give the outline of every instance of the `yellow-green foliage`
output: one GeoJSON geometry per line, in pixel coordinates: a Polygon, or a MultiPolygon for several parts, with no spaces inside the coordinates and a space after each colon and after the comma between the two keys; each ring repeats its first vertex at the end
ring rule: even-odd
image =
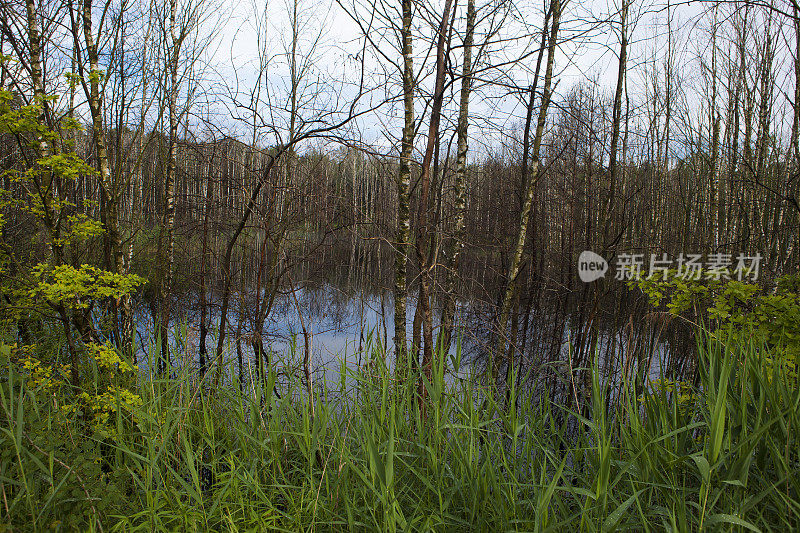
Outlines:
{"type": "MultiPolygon", "coordinates": [[[[86,424],[102,439],[114,436],[123,414],[128,420],[132,408],[141,406],[141,398],[128,388],[135,380],[136,368],[127,361],[109,344],[98,344],[75,338],[70,344],[70,357],[77,369],[61,363],[66,342],[49,346],[45,340],[53,335],[52,329],[73,336],[72,326],[52,322],[53,310],[63,319],[107,308],[106,303],[120,300],[135,291],[146,281],[139,276],[118,274],[86,263],[79,265],[70,261],[68,257],[82,257],[79,245],[90,246],[92,241],[104,234],[104,226],[65,198],[65,185],[83,177],[97,178],[98,172],[70,149],[62,134],[81,127],[73,120],[61,120],[58,126],[61,131],[54,131],[41,121],[43,106],[55,97],[38,98],[30,105],[18,105],[9,91],[0,91],[0,133],[11,135],[31,153],[29,165],[4,171],[3,176],[15,185],[14,191],[0,189],[0,209],[12,208],[31,217],[44,231],[43,238],[51,253],[46,261],[14,256],[16,248],[12,242],[0,247],[0,270],[3,292],[7,297],[0,306],[0,313],[10,322],[38,315],[42,318],[41,346],[8,346],[9,363],[18,375],[24,376],[29,391],[39,399],[41,405],[53,406],[66,423],[70,420],[86,424]],[[79,375],[87,377],[77,390],[70,378],[79,375]],[[12,276],[8,265],[15,264],[12,276]]],[[[92,209],[97,205],[90,201],[83,203],[82,210],[92,209]]],[[[92,72],[96,79],[101,73],[92,72]]]]}
{"type": "Polygon", "coordinates": [[[629,286],[641,289],[655,308],[664,306],[669,313],[696,321],[707,322],[714,336],[720,337],[730,330],[746,332],[755,343],[763,345],[768,349],[764,356],[764,361],[771,373],[780,369],[796,379],[796,366],[800,351],[800,275],[780,277],[774,286],[769,288],[736,280],[692,280],[679,278],[674,270],[650,278],[631,281],[629,286]]]}
{"type": "MultiPolygon", "coordinates": [[[[11,135],[30,153],[27,166],[8,169],[2,175],[15,185],[14,191],[0,189],[0,208],[11,208],[31,216],[45,232],[44,238],[51,252],[46,262],[32,257],[15,257],[15,243],[4,243],[0,248],[0,287],[6,296],[0,307],[0,312],[10,326],[16,320],[30,319],[32,314],[41,317],[42,331],[37,342],[52,336],[54,310],[61,320],[56,327],[72,337],[72,326],[68,322],[70,315],[84,315],[85,321],[91,323],[97,316],[87,316],[93,311],[112,307],[103,304],[120,300],[134,292],[145,280],[135,275],[124,275],[99,268],[91,264],[72,263],[69,258],[83,256],[77,245],[89,243],[104,233],[103,225],[66,199],[65,185],[82,177],[96,178],[98,174],[94,168],[72,151],[62,137],[62,133],[81,128],[74,120],[60,120],[56,132],[41,120],[43,107],[54,96],[38,97],[31,105],[19,105],[10,92],[0,90],[0,133],[11,135]]],[[[63,403],[67,410],[81,408],[100,425],[105,424],[118,405],[136,404],[135,397],[121,385],[135,369],[118,355],[111,345],[87,343],[85,339],[73,339],[69,346],[71,360],[76,367],[70,369],[72,377],[94,375],[94,365],[99,370],[97,379],[83,391],[70,391],[63,403]]],[[[53,393],[66,381],[65,367],[58,362],[65,342],[62,338],[61,346],[36,349],[12,349],[20,372],[28,378],[31,389],[53,393]]],[[[84,202],[83,209],[95,208],[94,202],[84,202]]]]}
{"type": "Polygon", "coordinates": [[[144,283],[144,279],[135,275],[122,275],[99,269],[90,265],[84,264],[77,268],[69,265],[60,265],[53,267],[45,263],[38,263],[32,270],[32,275],[37,284],[26,292],[30,299],[42,298],[52,303],[59,303],[74,309],[86,309],[93,300],[113,299],[118,300],[132,292],[140,285],[144,283]]]}
{"type": "Polygon", "coordinates": [[[131,416],[133,409],[142,405],[142,398],[123,385],[136,380],[133,374],[138,368],[123,359],[114,347],[108,343],[104,344],[89,343],[84,347],[99,371],[93,387],[79,393],[73,403],[63,406],[64,412],[73,412],[77,410],[83,410],[84,415],[91,421],[94,431],[104,436],[114,437],[117,411],[121,410],[120,414],[131,416]]]}
{"type": "Polygon", "coordinates": [[[88,343],[85,351],[92,359],[85,364],[95,363],[100,371],[97,375],[97,379],[90,383],[85,390],[73,391],[69,385],[70,365],[43,360],[44,354],[37,353],[38,346],[32,345],[3,345],[2,347],[9,357],[9,363],[13,365],[18,375],[24,376],[27,388],[43,402],[56,402],[65,418],[60,422],[65,423],[75,414],[80,414],[90,425],[92,431],[102,437],[114,437],[116,433],[116,419],[117,411],[133,420],[132,412],[143,404],[141,397],[125,385],[136,382],[133,373],[139,369],[121,357],[114,347],[108,344],[100,344],[88,343]]]}
{"type": "Polygon", "coordinates": [[[640,401],[645,401],[648,397],[656,395],[670,398],[676,403],[681,414],[687,414],[698,397],[691,383],[687,381],[677,380],[662,377],[649,382],[650,391],[639,397],[640,401]]]}
{"type": "Polygon", "coordinates": [[[110,385],[107,389],[95,394],[91,394],[84,391],[77,396],[76,401],[62,406],[62,411],[66,414],[82,411],[91,422],[93,430],[101,436],[113,438],[116,434],[115,428],[117,411],[121,409],[122,413],[130,415],[136,408],[141,406],[143,402],[140,396],[126,388],[110,385]]]}
{"type": "Polygon", "coordinates": [[[139,369],[135,365],[131,365],[126,361],[122,359],[114,347],[109,344],[99,344],[91,343],[86,345],[89,352],[94,359],[98,367],[104,370],[117,371],[124,373],[139,369]]]}
{"type": "MultiPolygon", "coordinates": [[[[77,206],[62,195],[54,194],[59,188],[55,185],[74,181],[83,176],[96,177],[99,173],[74,152],[61,150],[61,144],[68,145],[59,134],[40,122],[43,100],[38,98],[33,104],[25,106],[15,106],[11,92],[0,90],[0,133],[11,134],[30,147],[38,155],[28,167],[6,169],[1,174],[11,182],[22,185],[27,193],[21,196],[0,188],[0,207],[11,207],[38,218],[49,231],[48,237],[52,245],[61,246],[99,236],[103,233],[102,224],[77,211],[77,206]]],[[[65,131],[80,129],[80,125],[73,120],[64,119],[59,126],[65,131]]],[[[53,99],[47,96],[45,100],[53,99]]]]}
{"type": "MultiPolygon", "coordinates": [[[[62,250],[68,245],[75,245],[101,236],[104,231],[102,224],[85,213],[78,212],[77,206],[58,193],[66,182],[73,182],[81,177],[96,177],[99,173],[74,152],[62,150],[59,134],[40,122],[43,102],[54,97],[39,98],[32,105],[16,106],[11,92],[0,90],[0,132],[13,135],[29,146],[37,156],[27,168],[14,168],[4,171],[3,175],[24,188],[27,193],[22,196],[0,188],[0,208],[12,207],[35,217],[47,231],[48,244],[54,250],[62,250]]],[[[27,306],[41,301],[74,309],[87,309],[93,300],[119,299],[135,290],[145,281],[137,276],[125,276],[99,269],[90,265],[53,264],[41,262],[31,267],[29,272],[16,272],[25,279],[24,290],[14,286],[14,296],[25,300],[27,306]]],[[[13,246],[0,247],[0,270],[10,262],[7,253],[13,253],[13,246]]],[[[60,127],[67,131],[80,127],[73,121],[61,121],[60,127]]],[[[84,208],[94,207],[92,202],[84,202],[84,208]]],[[[0,216],[0,228],[4,221],[0,216]]]]}
{"type": "Polygon", "coordinates": [[[7,347],[11,362],[17,367],[21,375],[26,376],[28,388],[50,394],[58,393],[69,377],[70,364],[49,363],[41,361],[35,354],[36,345],[19,345],[15,343],[7,347]]]}
{"type": "Polygon", "coordinates": [[[55,100],[54,96],[47,96],[43,99],[37,98],[33,104],[24,106],[15,106],[13,93],[6,90],[0,90],[0,131],[21,135],[32,135],[45,142],[54,142],[59,135],[40,122],[40,117],[44,100],[55,100]]]}

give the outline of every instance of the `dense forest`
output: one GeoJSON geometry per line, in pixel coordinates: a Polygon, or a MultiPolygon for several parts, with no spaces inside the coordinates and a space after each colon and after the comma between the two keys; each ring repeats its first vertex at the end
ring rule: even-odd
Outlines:
{"type": "Polygon", "coordinates": [[[800,521],[800,394],[795,363],[800,347],[800,8],[796,1],[721,1],[301,0],[240,4],[216,0],[3,0],[0,4],[0,428],[0,524],[8,529],[515,530],[792,530],[800,521]]]}

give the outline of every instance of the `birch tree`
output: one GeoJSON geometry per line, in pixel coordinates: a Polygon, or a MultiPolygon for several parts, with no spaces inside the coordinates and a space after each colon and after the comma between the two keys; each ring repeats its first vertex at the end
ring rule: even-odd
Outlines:
{"type": "Polygon", "coordinates": [[[402,46],[402,77],[404,118],[397,185],[397,231],[394,245],[395,249],[394,316],[394,339],[397,368],[404,367],[407,363],[406,316],[407,292],[407,269],[410,234],[410,214],[409,210],[411,171],[415,127],[414,122],[414,84],[412,34],[413,0],[401,0],[402,10],[402,28],[400,34],[402,46]]]}
{"type": "Polygon", "coordinates": [[[497,379],[498,363],[496,359],[504,354],[507,341],[506,327],[517,288],[517,278],[520,272],[527,233],[529,219],[537,183],[540,177],[540,151],[553,83],[553,74],[559,26],[563,6],[561,0],[551,0],[550,8],[552,21],[548,42],[547,57],[544,80],[543,91],[531,154],[530,175],[527,179],[522,210],[520,217],[519,230],[511,261],[506,278],[506,287],[500,310],[497,335],[497,341],[490,357],[489,373],[494,383],[497,379]]]}
{"type": "MultiPolygon", "coordinates": [[[[420,268],[420,285],[418,305],[421,309],[424,347],[421,367],[423,376],[430,382],[432,378],[433,352],[433,323],[430,300],[431,280],[431,267],[426,256],[431,230],[429,226],[429,196],[431,185],[431,164],[438,141],[442,107],[444,95],[446,42],[450,17],[451,0],[446,0],[443,10],[437,34],[436,55],[436,71],[435,86],[429,124],[427,144],[422,163],[420,182],[419,221],[416,242],[416,253],[420,268]]],[[[420,398],[424,397],[425,389],[424,381],[420,378],[418,390],[420,398]]]]}
{"type": "Polygon", "coordinates": [[[455,178],[455,215],[453,235],[448,244],[446,277],[443,290],[445,300],[440,321],[440,334],[437,344],[438,349],[447,351],[451,343],[455,310],[455,282],[458,271],[460,255],[464,245],[464,234],[466,198],[465,176],[467,165],[469,110],[469,103],[472,81],[472,52],[476,17],[475,0],[467,0],[466,27],[463,45],[464,49],[461,78],[461,86],[457,127],[457,152],[455,178]]]}

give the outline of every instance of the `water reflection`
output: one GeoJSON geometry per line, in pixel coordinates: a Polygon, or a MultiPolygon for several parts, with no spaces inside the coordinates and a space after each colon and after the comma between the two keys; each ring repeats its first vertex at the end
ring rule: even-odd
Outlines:
{"type": "MultiPolygon", "coordinates": [[[[588,367],[596,362],[603,380],[613,390],[624,375],[644,383],[649,379],[677,373],[686,362],[679,355],[686,350],[686,337],[666,323],[655,320],[644,311],[637,315],[599,314],[590,319],[567,295],[554,293],[535,302],[525,301],[520,304],[516,333],[512,336],[514,351],[499,359],[500,376],[505,376],[509,360],[513,361],[517,387],[531,391],[540,390],[569,397],[590,384],[588,367]]],[[[302,328],[303,321],[312,341],[311,365],[316,383],[339,383],[341,365],[351,370],[365,367],[374,356],[382,358],[390,369],[394,367],[393,322],[393,300],[390,292],[361,290],[324,282],[297,288],[293,294],[288,290],[279,294],[264,324],[264,344],[272,364],[284,376],[299,371],[304,346],[302,328]]],[[[460,370],[460,378],[470,373],[481,375],[487,366],[489,349],[493,344],[494,306],[483,301],[462,299],[458,303],[452,353],[460,348],[465,363],[460,370]]],[[[249,292],[238,296],[228,315],[229,338],[226,359],[230,362],[228,380],[233,382],[241,371],[246,382],[255,372],[254,352],[249,339],[256,327],[253,309],[255,301],[265,296],[249,292]],[[236,360],[241,350],[242,369],[236,360]]],[[[170,337],[173,354],[192,354],[192,359],[172,362],[197,366],[199,310],[191,303],[197,301],[196,295],[189,295],[184,301],[170,337]]],[[[148,338],[153,326],[148,315],[139,314],[140,338],[148,338]]],[[[412,338],[415,301],[409,297],[407,313],[408,339],[412,338]]],[[[146,361],[153,347],[141,346],[139,357],[146,361]]],[[[212,324],[218,323],[218,309],[211,308],[212,324]]],[[[216,346],[216,337],[212,329],[208,345],[216,346]]],[[[448,379],[454,378],[453,369],[447,366],[448,379]]],[[[439,317],[439,306],[434,304],[434,316],[439,317]]]]}

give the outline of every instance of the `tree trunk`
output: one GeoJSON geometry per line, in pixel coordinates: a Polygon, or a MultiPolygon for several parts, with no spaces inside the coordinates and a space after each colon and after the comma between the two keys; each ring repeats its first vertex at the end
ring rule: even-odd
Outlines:
{"type": "Polygon", "coordinates": [[[101,197],[101,221],[105,230],[104,241],[104,251],[107,268],[114,272],[123,273],[123,257],[118,214],[118,192],[110,168],[103,113],[103,96],[100,89],[101,81],[101,70],[99,64],[99,55],[92,28],[91,0],[84,0],[82,13],[83,29],[86,46],[86,51],[90,66],[89,79],[89,92],[87,96],[92,122],[92,130],[100,175],[101,197]]]}
{"type": "Polygon", "coordinates": [[[169,31],[171,44],[170,48],[169,71],[170,78],[168,99],[169,123],[168,154],[164,195],[164,214],[160,231],[158,248],[160,281],[159,288],[160,313],[159,320],[159,335],[161,339],[161,351],[159,363],[159,371],[164,372],[169,363],[169,355],[168,332],[170,317],[170,302],[174,253],[175,193],[175,185],[178,115],[177,109],[178,83],[178,63],[180,52],[180,41],[176,32],[176,22],[177,0],[170,0],[170,8],[169,31]]]}
{"type": "Polygon", "coordinates": [[[531,155],[530,178],[524,177],[527,182],[520,221],[519,232],[511,263],[508,270],[507,281],[507,286],[501,307],[498,328],[496,345],[490,356],[489,369],[492,382],[496,382],[498,368],[494,357],[505,354],[506,338],[506,326],[516,291],[516,283],[522,262],[522,258],[527,235],[527,228],[537,183],[540,175],[539,151],[541,146],[548,106],[550,102],[553,72],[561,10],[560,0],[551,0],[552,24],[549,39],[543,93],[531,155]]]}
{"type": "Polygon", "coordinates": [[[211,171],[213,160],[208,164],[208,170],[206,192],[206,206],[203,221],[199,289],[200,322],[199,345],[199,355],[200,373],[201,377],[205,375],[207,368],[207,348],[206,341],[208,330],[207,324],[208,316],[208,305],[206,281],[208,266],[208,243],[209,221],[213,207],[214,197],[214,189],[215,185],[213,180],[211,171]]]}
{"type": "Polygon", "coordinates": [[[614,98],[612,124],[612,130],[609,165],[609,194],[606,207],[606,216],[603,239],[604,249],[611,245],[612,235],[612,228],[614,227],[615,215],[616,188],[618,179],[618,153],[622,108],[622,94],[625,83],[628,39],[627,30],[627,22],[629,6],[629,0],[622,0],[621,17],[621,29],[620,50],[617,81],[614,98]]]}
{"type": "Polygon", "coordinates": [[[455,180],[455,215],[453,235],[449,242],[444,294],[445,301],[440,319],[440,334],[436,346],[443,351],[449,350],[452,335],[455,310],[455,282],[458,272],[460,255],[464,245],[464,237],[466,194],[465,180],[468,145],[469,99],[471,90],[472,72],[472,50],[476,15],[475,6],[475,0],[467,0],[466,30],[464,41],[464,54],[462,70],[462,81],[457,129],[457,154],[455,180]]]}
{"type": "Polygon", "coordinates": [[[395,247],[394,317],[394,335],[396,368],[405,374],[407,362],[406,317],[408,248],[410,236],[409,196],[410,192],[411,163],[414,135],[414,82],[411,27],[412,21],[412,0],[402,0],[402,28],[403,84],[404,126],[402,135],[398,182],[397,228],[395,247]]]}
{"type": "Polygon", "coordinates": [[[261,171],[258,181],[251,191],[247,202],[237,225],[227,244],[221,267],[223,278],[223,284],[216,353],[216,368],[214,376],[214,387],[218,386],[221,375],[221,367],[226,331],[228,310],[230,301],[231,279],[230,269],[233,250],[238,240],[255,208],[259,194],[277,160],[287,149],[289,145],[284,145],[277,150],[275,154],[269,155],[269,159],[265,167],[261,171]]]}
{"type": "MultiPolygon", "coordinates": [[[[432,381],[433,352],[432,317],[430,300],[431,276],[431,269],[425,253],[431,236],[428,222],[430,206],[429,197],[431,182],[431,165],[435,149],[438,142],[439,127],[444,94],[446,41],[448,24],[450,20],[451,0],[446,0],[438,33],[435,89],[429,126],[427,145],[423,160],[420,180],[421,190],[419,206],[419,221],[417,229],[416,253],[420,268],[420,296],[417,305],[421,307],[424,347],[421,367],[422,373],[428,380],[432,381]]],[[[424,380],[420,379],[418,390],[420,399],[424,398],[425,390],[424,380]]]]}

